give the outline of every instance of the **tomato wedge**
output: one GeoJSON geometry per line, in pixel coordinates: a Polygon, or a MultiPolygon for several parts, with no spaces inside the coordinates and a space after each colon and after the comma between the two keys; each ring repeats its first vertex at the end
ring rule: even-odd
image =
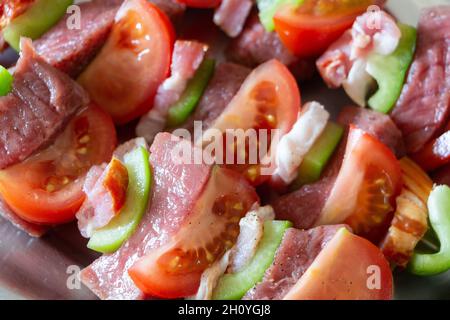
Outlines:
{"type": "Polygon", "coordinates": [[[344,228],[341,228],[325,247],[305,273],[283,299],[288,300],[391,300],[393,296],[393,279],[390,267],[380,250],[374,245],[365,239],[354,235],[344,228]]]}
{"type": "Polygon", "coordinates": [[[412,157],[424,170],[428,171],[432,171],[441,167],[445,165],[450,162],[450,121],[446,128],[444,133],[440,136],[426,144],[420,151],[412,155],[412,157]]]}
{"type": "Polygon", "coordinates": [[[370,5],[381,3],[384,1],[364,0],[359,1],[333,0],[306,0],[299,6],[289,4],[283,5],[277,12],[274,17],[275,28],[285,46],[296,55],[305,58],[319,56],[352,25],[357,16],[365,12],[370,5]]]}
{"type": "Polygon", "coordinates": [[[101,107],[111,115],[117,124],[124,124],[146,113],[153,106],[153,100],[159,86],[165,79],[169,73],[175,34],[171,23],[165,14],[160,11],[156,6],[145,0],[126,0],[119,10],[116,16],[116,22],[106,43],[99,54],[80,77],[79,82],[90,94],[91,98],[101,107]]]}
{"type": "MultiPolygon", "coordinates": [[[[269,179],[275,168],[275,157],[276,143],[272,143],[272,130],[277,129],[280,137],[290,131],[297,119],[301,104],[300,91],[294,78],[287,68],[277,60],[271,60],[261,65],[252,72],[247,78],[236,95],[224,111],[209,129],[220,130],[224,136],[225,159],[228,168],[235,170],[244,174],[253,185],[258,185],[269,179]],[[239,131],[244,133],[256,132],[256,139],[246,138],[245,143],[239,136],[239,131]],[[259,151],[262,135],[265,135],[267,143],[259,151]],[[232,129],[235,137],[226,135],[226,131],[232,129]],[[250,153],[248,148],[257,145],[258,149],[250,153]]],[[[211,140],[207,129],[202,140],[203,146],[207,145],[211,140]]]]}
{"type": "Polygon", "coordinates": [[[46,149],[18,164],[0,171],[0,194],[17,215],[27,221],[40,224],[59,224],[73,220],[85,197],[82,188],[84,176],[91,166],[109,161],[116,145],[116,134],[114,125],[111,117],[99,108],[92,105],[74,117],[68,124],[65,130],[58,136],[53,144],[46,149]]]}
{"type": "Polygon", "coordinates": [[[356,234],[363,236],[376,243],[385,235],[393,216],[393,212],[395,208],[395,199],[400,193],[403,185],[400,165],[391,150],[374,137],[351,125],[344,159],[340,171],[329,197],[322,211],[318,225],[345,223],[349,225],[356,234]]]}
{"type": "Polygon", "coordinates": [[[195,294],[200,283],[201,273],[233,246],[239,233],[239,221],[259,199],[253,188],[237,173],[227,169],[217,167],[213,169],[212,174],[200,198],[196,203],[188,220],[180,230],[174,235],[169,243],[160,248],[153,251],[139,260],[130,268],[129,273],[135,284],[147,295],[163,298],[182,298],[195,294]]]}
{"type": "Polygon", "coordinates": [[[219,6],[221,2],[221,0],[178,0],[178,2],[186,4],[188,7],[201,8],[214,8],[219,6]]]}

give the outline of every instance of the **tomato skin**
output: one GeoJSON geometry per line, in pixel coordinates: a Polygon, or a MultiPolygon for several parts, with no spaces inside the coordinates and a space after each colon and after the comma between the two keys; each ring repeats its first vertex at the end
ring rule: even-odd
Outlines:
{"type": "Polygon", "coordinates": [[[298,282],[288,293],[284,299],[291,300],[391,300],[393,296],[393,277],[389,264],[377,247],[365,239],[357,236],[342,228],[329,242],[298,282]],[[369,289],[369,284],[375,286],[369,289]]]}
{"type": "Polygon", "coordinates": [[[192,296],[197,292],[202,272],[192,272],[194,273],[176,275],[168,273],[157,261],[148,259],[139,261],[129,270],[129,274],[133,281],[146,295],[167,299],[176,299],[176,298],[192,296]],[[148,270],[152,270],[152,272],[148,272],[148,270]]]}
{"type": "Polygon", "coordinates": [[[183,221],[183,225],[170,238],[169,242],[145,255],[135,262],[128,272],[134,283],[147,295],[160,298],[181,298],[193,295],[197,292],[203,271],[233,246],[239,233],[239,221],[251,208],[255,203],[259,203],[259,198],[255,191],[239,173],[223,168],[215,167],[205,189],[193,208],[187,219],[183,221]]]}
{"type": "MultiPolygon", "coordinates": [[[[296,12],[296,9],[289,5],[285,5],[275,14],[274,19],[275,29],[285,46],[294,54],[302,58],[316,57],[320,55],[335,41],[343,34],[345,30],[349,29],[352,25],[357,16],[367,10],[367,6],[361,5],[341,13],[327,15],[321,16],[309,14],[308,12],[296,12]]],[[[380,1],[372,1],[372,3],[376,3],[380,1]]]]}
{"type": "Polygon", "coordinates": [[[337,178],[324,207],[317,225],[321,225],[345,223],[350,225],[357,235],[361,235],[375,242],[379,241],[386,233],[395,207],[395,198],[400,194],[403,184],[401,167],[395,156],[390,149],[375,138],[362,130],[350,125],[345,156],[337,178]],[[366,194],[367,190],[376,189],[375,193],[366,194]],[[373,203],[373,196],[377,199],[378,203],[373,203]],[[375,210],[371,205],[377,205],[375,210]],[[385,200],[379,202],[380,197],[385,200]],[[380,181],[381,185],[376,182],[380,181]]]}
{"type": "MultiPolygon", "coordinates": [[[[170,53],[169,57],[171,61],[174,44],[177,38],[177,35],[174,27],[171,20],[170,19],[166,14],[155,5],[154,5],[150,2],[147,1],[147,5],[150,5],[155,11],[159,16],[163,23],[165,28],[167,28],[165,30],[167,33],[167,38],[168,42],[170,45],[170,53]]],[[[167,68],[167,76],[170,72],[170,62],[167,68]]]]}
{"type": "Polygon", "coordinates": [[[117,143],[115,127],[111,117],[99,108],[92,105],[77,115],[70,121],[65,129],[48,148],[16,165],[0,171],[0,192],[7,203],[18,216],[25,220],[33,223],[54,225],[72,221],[83,202],[85,198],[82,188],[84,181],[84,175],[92,165],[100,164],[104,162],[109,161],[117,143]],[[73,154],[77,154],[78,150],[85,152],[76,146],[77,136],[77,130],[87,126],[90,140],[87,144],[87,151],[81,155],[80,165],[75,164],[77,160],[73,160],[73,154]],[[41,183],[56,176],[71,176],[70,181],[59,190],[53,192],[44,189],[41,183]],[[74,162],[72,168],[66,164],[74,162]]]}
{"type": "MultiPolygon", "coordinates": [[[[54,225],[67,223],[74,220],[77,212],[85,200],[85,195],[82,191],[83,184],[81,180],[79,182],[74,184],[73,189],[69,192],[73,195],[64,202],[58,201],[56,208],[49,200],[42,204],[40,200],[33,203],[26,203],[24,199],[11,195],[11,193],[20,191],[10,188],[9,192],[5,191],[5,187],[1,187],[1,192],[5,200],[13,211],[15,213],[24,220],[33,223],[45,225],[54,225]]],[[[40,198],[46,197],[46,193],[41,192],[33,192],[40,198]]],[[[30,198],[28,194],[26,198],[30,198]]]]}
{"type": "Polygon", "coordinates": [[[160,84],[166,79],[169,74],[175,35],[174,29],[168,17],[154,5],[144,0],[126,0],[120,9],[116,17],[116,21],[106,44],[96,58],[80,76],[78,82],[90,93],[91,99],[112,116],[116,124],[125,124],[139,117],[147,112],[152,108],[155,95],[160,84]]]}
{"type": "Polygon", "coordinates": [[[450,162],[450,123],[446,126],[446,130],[442,135],[426,144],[420,151],[410,156],[426,171],[432,171],[441,167],[445,165],[450,162]]]}
{"type": "Polygon", "coordinates": [[[221,0],[178,0],[178,2],[186,4],[188,7],[201,8],[214,8],[219,6],[221,2],[221,0]]]}
{"type": "Polygon", "coordinates": [[[337,40],[342,34],[346,30],[352,25],[354,20],[350,19],[335,23],[324,22],[324,25],[310,26],[294,26],[288,22],[287,22],[279,15],[274,16],[275,28],[285,46],[294,54],[299,57],[306,58],[319,56],[328,48],[330,44],[337,40]]]}
{"type": "MultiPolygon", "coordinates": [[[[239,91],[223,112],[212,125],[210,129],[217,129],[224,133],[228,129],[246,130],[251,129],[260,130],[265,128],[270,135],[272,129],[277,129],[281,137],[291,130],[297,119],[301,104],[300,90],[295,79],[286,66],[277,60],[270,60],[256,68],[247,78],[242,85],[239,91]],[[269,116],[274,120],[268,122],[269,116]]],[[[257,165],[249,166],[249,162],[244,165],[233,164],[227,167],[244,174],[252,185],[256,186],[268,181],[276,168],[275,159],[277,143],[270,143],[268,152],[259,161],[257,165]],[[264,174],[260,174],[260,169],[265,169],[264,174]],[[261,165],[261,163],[270,165],[261,165]]],[[[209,135],[207,130],[204,136],[209,135]]],[[[227,146],[225,140],[223,145],[227,146]]]]}

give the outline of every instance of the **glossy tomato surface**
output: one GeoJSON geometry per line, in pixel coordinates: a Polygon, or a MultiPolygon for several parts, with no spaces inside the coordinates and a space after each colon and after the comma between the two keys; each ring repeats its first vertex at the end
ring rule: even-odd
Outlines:
{"type": "Polygon", "coordinates": [[[137,261],[129,271],[130,276],[138,287],[148,295],[163,298],[182,298],[196,294],[202,272],[218,259],[233,246],[239,233],[239,221],[250,209],[258,201],[258,197],[253,189],[242,176],[231,170],[215,167],[204,191],[196,203],[192,213],[179,231],[175,234],[170,242],[137,261]]]}
{"type": "Polygon", "coordinates": [[[146,113],[153,105],[153,100],[159,86],[165,79],[169,73],[174,40],[174,31],[170,21],[156,6],[145,0],[127,0],[118,11],[115,23],[108,39],[102,50],[79,78],[79,82],[89,93],[91,97],[97,104],[111,115],[117,124],[124,124],[146,113]]]}
{"type": "Polygon", "coordinates": [[[286,295],[285,299],[290,300],[389,300],[393,298],[393,280],[390,266],[380,250],[374,245],[365,239],[357,236],[342,227],[319,254],[313,263],[292,289],[286,295]]]}
{"type": "Polygon", "coordinates": [[[92,105],[71,119],[65,130],[56,138],[55,142],[46,149],[18,164],[0,171],[0,192],[3,198],[16,214],[27,221],[40,224],[56,224],[63,223],[73,220],[85,197],[82,188],[85,174],[94,165],[109,161],[117,143],[115,127],[110,116],[96,106],[92,105]]]}
{"type": "Polygon", "coordinates": [[[434,139],[428,143],[418,152],[412,155],[412,157],[423,169],[427,171],[431,171],[439,168],[444,166],[450,162],[450,122],[449,122],[443,133],[438,137],[434,139]]]}
{"type": "Polygon", "coordinates": [[[380,241],[388,229],[395,207],[395,199],[399,194],[403,185],[400,165],[391,150],[374,137],[351,125],[349,132],[345,155],[340,171],[327,201],[322,211],[319,225],[342,223],[347,223],[357,235],[361,235],[375,242],[380,241]]]}
{"type": "Polygon", "coordinates": [[[252,184],[258,185],[269,179],[271,174],[275,171],[275,152],[278,138],[290,131],[296,120],[301,107],[300,91],[294,78],[287,68],[277,60],[271,60],[259,66],[249,75],[232,101],[204,135],[202,142],[205,147],[211,142],[216,130],[222,132],[224,136],[225,162],[229,168],[243,173],[252,184]],[[249,150],[251,146],[257,146],[258,149],[249,150]],[[227,136],[227,130],[232,133],[227,136]],[[243,137],[247,133],[247,138],[243,137]]]}
{"type": "Polygon", "coordinates": [[[317,0],[305,0],[301,6],[297,7],[288,4],[281,7],[274,17],[275,28],[285,46],[296,55],[304,58],[319,56],[336,40],[343,34],[343,32],[351,27],[356,17],[365,12],[371,4],[381,4],[383,1],[364,0],[360,1],[332,0],[321,1],[317,0]]]}

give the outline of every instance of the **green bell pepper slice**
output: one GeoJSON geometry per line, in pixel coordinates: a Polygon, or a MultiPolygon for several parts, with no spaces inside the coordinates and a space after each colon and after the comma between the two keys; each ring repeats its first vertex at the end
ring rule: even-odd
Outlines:
{"type": "Polygon", "coordinates": [[[3,37],[8,44],[18,52],[20,49],[20,40],[21,36],[30,38],[34,40],[40,37],[61,19],[66,13],[68,7],[73,4],[73,0],[38,0],[30,6],[25,12],[12,20],[3,30],[3,37]]]}
{"type": "Polygon", "coordinates": [[[378,85],[378,90],[368,101],[369,107],[375,110],[386,114],[391,111],[400,96],[408,70],[413,60],[415,50],[417,34],[417,30],[410,26],[404,24],[398,23],[402,35],[398,46],[394,52],[388,56],[377,54],[373,54],[368,58],[367,67],[367,71],[376,81],[378,85]]]}
{"type": "Polygon", "coordinates": [[[211,59],[205,59],[200,66],[193,79],[190,80],[185,91],[176,104],[171,107],[168,112],[167,126],[171,128],[176,127],[184,123],[195,108],[199,102],[213,74],[215,65],[215,60],[211,59]]]}
{"type": "Polygon", "coordinates": [[[111,253],[116,251],[134,232],[145,213],[149,202],[149,195],[152,184],[152,177],[149,160],[149,153],[145,148],[140,147],[127,154],[124,158],[124,163],[128,171],[129,181],[125,203],[119,214],[106,226],[100,229],[96,230],[88,243],[88,248],[103,253],[111,253]]]}
{"type": "Polygon", "coordinates": [[[2,66],[0,66],[0,96],[5,96],[11,91],[13,82],[13,77],[9,72],[7,69],[2,66]]]}
{"type": "Polygon", "coordinates": [[[450,188],[447,186],[439,186],[434,188],[429,197],[428,201],[429,217],[431,225],[438,238],[440,245],[439,253],[423,253],[415,252],[408,266],[409,271],[414,274],[422,276],[427,276],[436,275],[450,270],[450,188]]]}
{"type": "Polygon", "coordinates": [[[267,32],[271,32],[275,30],[275,27],[273,19],[276,13],[281,6],[285,4],[290,4],[296,7],[300,6],[305,0],[257,0],[257,5],[259,12],[259,17],[262,24],[267,32]]]}
{"type": "Polygon", "coordinates": [[[225,274],[219,281],[213,293],[213,300],[239,300],[256,284],[262,280],[266,271],[271,265],[274,259],[277,250],[281,243],[286,230],[292,226],[292,223],[288,221],[266,221],[264,224],[264,233],[254,257],[244,269],[234,274],[225,274]]]}
{"type": "Polygon", "coordinates": [[[328,122],[328,123],[323,132],[304,158],[298,170],[298,175],[296,179],[290,187],[291,190],[297,190],[303,185],[312,183],[318,181],[323,171],[341,140],[345,129],[341,126],[333,122],[328,122]]]}

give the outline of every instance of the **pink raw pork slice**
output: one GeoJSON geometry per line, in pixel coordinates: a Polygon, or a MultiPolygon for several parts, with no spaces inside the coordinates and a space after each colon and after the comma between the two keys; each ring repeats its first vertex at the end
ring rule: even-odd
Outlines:
{"type": "Polygon", "coordinates": [[[219,8],[215,11],[214,18],[214,22],[230,37],[237,37],[242,31],[253,6],[252,0],[223,0],[219,8]]]}
{"type": "Polygon", "coordinates": [[[118,251],[113,254],[102,256],[88,267],[82,271],[81,277],[84,284],[90,288],[100,299],[141,299],[145,296],[135,285],[128,274],[128,269],[141,257],[151,250],[159,247],[168,241],[172,234],[176,232],[181,220],[188,215],[195,202],[200,196],[210,176],[211,167],[203,164],[177,165],[172,161],[172,150],[179,141],[172,141],[172,135],[165,133],[158,134],[150,150],[151,154],[150,161],[154,171],[154,182],[149,209],[134,234],[118,251]]]}
{"type": "Polygon", "coordinates": [[[35,41],[36,50],[50,64],[73,77],[78,76],[91,61],[99,51],[105,42],[109,35],[113,25],[115,16],[123,0],[92,0],[94,1],[79,4],[80,12],[80,29],[76,28],[69,29],[68,26],[73,13],[68,14],[58,23],[53,27],[39,39],[35,41]]]}
{"type": "Polygon", "coordinates": [[[144,137],[147,142],[151,143],[157,134],[165,129],[169,110],[181,97],[185,90],[189,81],[193,78],[204,59],[208,48],[206,45],[196,41],[179,40],[175,42],[174,49],[172,56],[171,71],[171,75],[158,88],[153,107],[148,113],[141,118],[136,128],[136,132],[137,136],[144,137]]]}
{"type": "Polygon", "coordinates": [[[392,118],[404,135],[407,151],[409,153],[417,152],[441,129],[446,125],[450,114],[450,6],[440,6],[426,9],[422,13],[419,24],[417,48],[414,60],[409,72],[408,78],[395,108],[392,113],[392,118]]]}
{"type": "Polygon", "coordinates": [[[263,280],[248,292],[244,297],[245,300],[281,300],[297,282],[311,265],[315,259],[336,233],[344,225],[336,225],[332,226],[321,226],[307,231],[290,228],[286,232],[278,249],[271,267],[266,272],[263,280]]]}

